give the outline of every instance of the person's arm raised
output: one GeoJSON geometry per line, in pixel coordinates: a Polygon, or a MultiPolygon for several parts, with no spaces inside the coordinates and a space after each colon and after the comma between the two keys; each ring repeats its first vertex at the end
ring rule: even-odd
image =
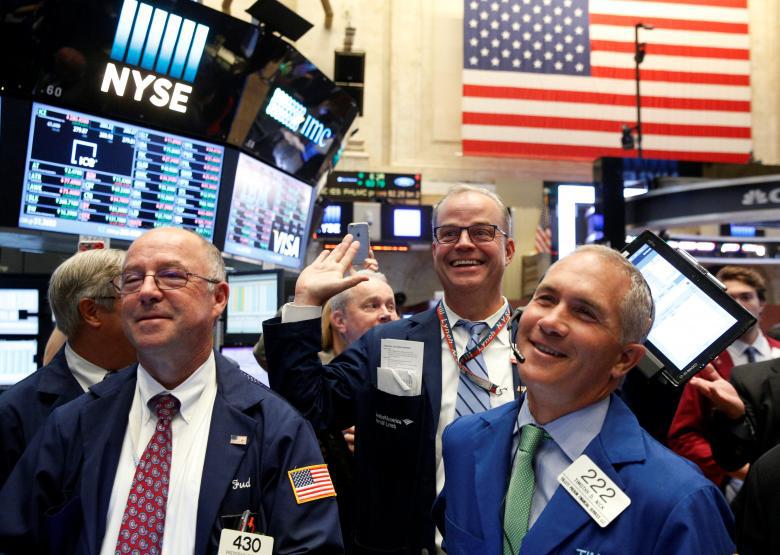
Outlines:
{"type": "Polygon", "coordinates": [[[359,243],[352,240],[352,236],[347,234],[338,246],[331,251],[324,251],[308,266],[301,273],[296,281],[294,304],[300,306],[321,306],[331,297],[370,278],[366,276],[352,273],[345,276],[352,268],[352,260],[359,247],[359,243]]]}

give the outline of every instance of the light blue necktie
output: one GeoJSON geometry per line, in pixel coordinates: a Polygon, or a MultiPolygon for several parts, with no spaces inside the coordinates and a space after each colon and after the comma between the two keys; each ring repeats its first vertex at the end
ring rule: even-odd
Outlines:
{"type": "MultiPolygon", "coordinates": [[[[461,371],[459,375],[458,396],[456,404],[456,417],[482,412],[490,408],[490,394],[484,389],[475,384],[461,371]]],[[[465,327],[470,335],[466,349],[467,353],[475,349],[480,339],[481,333],[489,326],[484,322],[473,322],[466,320],[459,320],[455,325],[465,327]]],[[[486,365],[481,353],[472,359],[466,362],[465,366],[474,374],[489,381],[486,365]]]]}

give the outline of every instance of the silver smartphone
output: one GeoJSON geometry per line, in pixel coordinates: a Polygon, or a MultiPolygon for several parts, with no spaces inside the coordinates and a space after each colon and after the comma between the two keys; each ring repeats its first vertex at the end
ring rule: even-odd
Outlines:
{"type": "Polygon", "coordinates": [[[352,266],[362,266],[363,262],[369,255],[370,244],[369,233],[369,224],[366,222],[355,222],[348,224],[348,233],[352,235],[354,240],[359,241],[360,247],[353,259],[352,266]]]}

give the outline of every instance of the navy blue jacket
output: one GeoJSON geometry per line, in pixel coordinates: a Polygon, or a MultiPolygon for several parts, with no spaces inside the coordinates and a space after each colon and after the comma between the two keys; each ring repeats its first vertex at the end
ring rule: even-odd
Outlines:
{"type": "Polygon", "coordinates": [[[54,409],[74,399],[84,392],[68,367],[63,346],[48,365],[44,366],[0,395],[0,487],[3,485],[27,446],[54,409]]]}
{"type": "Polygon", "coordinates": [[[430,512],[436,495],[435,439],[440,412],[442,385],[442,346],[439,321],[434,309],[410,317],[374,327],[327,365],[322,365],[317,354],[321,348],[320,319],[282,324],[278,317],[263,323],[270,384],[296,407],[320,430],[338,430],[356,425],[355,459],[357,476],[354,544],[358,553],[408,554],[435,553],[435,526],[430,512]],[[384,337],[422,342],[424,346],[422,394],[405,398],[378,390],[376,368],[380,365],[381,341],[384,337]]]}
{"type": "MultiPolygon", "coordinates": [[[[235,364],[216,353],[218,391],[214,404],[197,510],[197,522],[193,523],[192,533],[196,535],[195,554],[216,553],[221,531],[226,522],[220,517],[239,514],[248,509],[256,514],[256,531],[275,537],[274,553],[343,553],[336,502],[333,497],[297,504],[288,475],[288,470],[322,463],[322,456],[310,425],[282,399],[239,369],[235,364]],[[231,442],[231,435],[248,437],[245,446],[231,442]],[[252,482],[249,488],[236,488],[235,482],[252,482]]],[[[136,386],[136,365],[94,386],[85,395],[54,412],[17,465],[0,494],[3,516],[0,520],[0,549],[12,553],[44,552],[98,554],[105,531],[108,505],[136,386]]]]}
{"type": "MultiPolygon", "coordinates": [[[[626,405],[613,394],[601,432],[590,442],[584,452],[631,500],[630,505],[605,528],[601,528],[564,488],[559,486],[521,543],[520,555],[542,555],[556,553],[623,553],[635,555],[731,555],[734,551],[732,514],[720,491],[692,464],[661,445],[642,429],[626,405]]],[[[503,524],[503,500],[509,483],[512,439],[520,403],[511,403],[477,415],[464,416],[446,428],[443,439],[443,453],[447,481],[436,505],[437,524],[443,532],[448,555],[502,554],[503,524]]]]}

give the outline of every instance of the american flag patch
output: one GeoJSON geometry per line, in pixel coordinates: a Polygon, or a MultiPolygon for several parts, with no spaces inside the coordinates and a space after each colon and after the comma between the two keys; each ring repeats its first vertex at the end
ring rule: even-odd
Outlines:
{"type": "Polygon", "coordinates": [[[288,474],[297,503],[300,504],[326,497],[337,496],[326,464],[320,464],[301,468],[298,468],[288,471],[288,474]]]}

